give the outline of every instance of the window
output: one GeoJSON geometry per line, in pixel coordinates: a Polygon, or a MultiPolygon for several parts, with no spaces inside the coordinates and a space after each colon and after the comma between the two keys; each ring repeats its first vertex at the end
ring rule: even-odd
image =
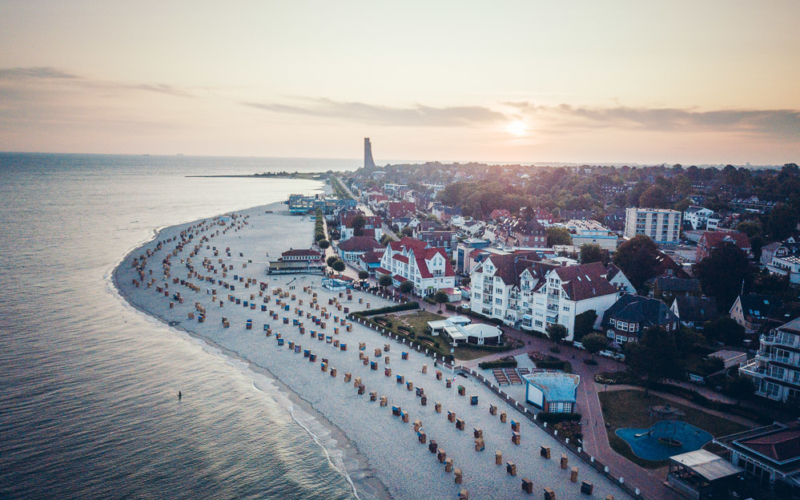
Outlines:
{"type": "Polygon", "coordinates": [[[540,329],[543,325],[542,321],[538,320],[537,319],[534,323],[536,327],[540,327],[540,329]]]}
{"type": "Polygon", "coordinates": [[[481,296],[482,295],[476,292],[474,294],[473,292],[473,297],[479,299],[481,296]]]}
{"type": "Polygon", "coordinates": [[[570,311],[570,307],[565,305],[564,307],[563,305],[563,310],[566,311],[570,311]]]}
{"type": "Polygon", "coordinates": [[[502,299],[500,298],[496,298],[495,300],[495,304],[500,305],[502,305],[502,299]]]}

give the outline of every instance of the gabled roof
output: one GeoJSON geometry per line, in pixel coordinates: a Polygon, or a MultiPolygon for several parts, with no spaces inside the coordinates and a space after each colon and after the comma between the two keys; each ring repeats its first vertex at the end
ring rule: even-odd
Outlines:
{"type": "Polygon", "coordinates": [[[338,246],[339,249],[346,252],[367,252],[375,250],[383,250],[383,246],[373,238],[369,236],[354,236],[347,240],[341,242],[338,246]]]}
{"type": "Polygon", "coordinates": [[[376,264],[381,262],[384,252],[378,251],[369,251],[360,256],[360,260],[367,264],[376,264]]]}
{"type": "Polygon", "coordinates": [[[680,293],[702,293],[701,285],[699,279],[687,279],[677,278],[673,276],[659,276],[654,280],[654,285],[658,287],[660,291],[664,291],[680,293]]]}
{"type": "Polygon", "coordinates": [[[776,462],[785,462],[791,460],[800,458],[800,425],[795,422],[791,424],[784,429],[776,432],[762,434],[749,438],[739,440],[738,444],[770,459],[776,462]]]}
{"type": "Polygon", "coordinates": [[[677,306],[679,316],[681,321],[688,322],[700,323],[714,320],[718,315],[716,299],[712,297],[700,297],[679,295],[674,299],[677,306]]]}
{"type": "Polygon", "coordinates": [[[496,269],[494,276],[499,277],[507,285],[520,285],[520,277],[526,268],[530,267],[533,262],[540,260],[537,254],[533,252],[515,254],[499,255],[494,254],[488,257],[485,261],[490,261],[496,269]]]}
{"type": "Polygon", "coordinates": [[[672,311],[662,302],[658,300],[636,295],[624,294],[605,313],[603,317],[603,324],[607,325],[610,319],[613,319],[630,323],[636,323],[640,324],[640,330],[651,327],[662,326],[679,320],[672,311]]]}
{"type": "Polygon", "coordinates": [[[738,231],[706,231],[701,237],[698,245],[704,244],[710,248],[715,248],[726,242],[730,242],[734,244],[739,248],[744,250],[748,250],[752,247],[750,241],[746,234],[738,231]]]}
{"type": "Polygon", "coordinates": [[[404,248],[408,250],[414,250],[415,255],[425,249],[428,245],[427,243],[420,240],[408,237],[402,237],[400,241],[394,241],[390,242],[390,248],[394,251],[402,251],[404,248]]]}
{"type": "Polygon", "coordinates": [[[750,295],[741,295],[739,298],[743,315],[746,317],[757,321],[767,319],[770,315],[771,311],[780,309],[783,305],[782,299],[773,296],[749,294],[750,295]]]}
{"type": "Polygon", "coordinates": [[[617,289],[606,279],[607,271],[604,265],[599,262],[594,263],[574,266],[564,266],[556,268],[554,271],[562,282],[562,287],[569,300],[578,301],[611,294],[617,293],[617,289]]]}

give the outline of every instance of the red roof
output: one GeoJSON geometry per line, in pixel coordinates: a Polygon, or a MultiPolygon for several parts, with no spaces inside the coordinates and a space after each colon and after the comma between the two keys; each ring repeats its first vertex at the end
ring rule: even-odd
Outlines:
{"type": "Polygon", "coordinates": [[[382,245],[373,238],[369,236],[355,236],[339,243],[338,248],[343,251],[348,252],[366,252],[374,250],[381,250],[383,249],[382,245]]]}
{"type": "Polygon", "coordinates": [[[617,289],[605,278],[608,272],[605,266],[599,262],[594,263],[574,266],[559,267],[554,270],[562,282],[562,287],[570,300],[577,301],[617,293],[617,289]]]}
{"type": "Polygon", "coordinates": [[[408,215],[414,215],[416,212],[416,207],[413,202],[403,201],[398,202],[390,202],[387,207],[388,216],[393,219],[402,217],[408,215]]]}
{"type": "Polygon", "coordinates": [[[391,271],[385,269],[381,267],[379,267],[375,269],[375,272],[376,274],[391,275],[391,271]]]}
{"type": "Polygon", "coordinates": [[[399,254],[395,254],[392,258],[395,260],[408,264],[409,263],[409,259],[408,258],[404,256],[399,254]]]}
{"type": "Polygon", "coordinates": [[[701,237],[699,245],[704,244],[708,248],[716,248],[726,241],[734,243],[739,248],[743,250],[748,250],[752,247],[750,241],[746,234],[738,231],[706,231],[701,237]]]}
{"type": "Polygon", "coordinates": [[[364,263],[369,264],[380,263],[383,256],[383,252],[370,251],[363,254],[360,258],[364,263]]]}
{"type": "Polygon", "coordinates": [[[394,275],[393,278],[393,280],[398,282],[401,283],[405,281],[408,281],[407,278],[403,277],[399,275],[394,275]]]}

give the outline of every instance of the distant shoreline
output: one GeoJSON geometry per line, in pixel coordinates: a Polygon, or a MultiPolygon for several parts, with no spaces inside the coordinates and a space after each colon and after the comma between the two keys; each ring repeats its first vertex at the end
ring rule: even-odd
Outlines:
{"type": "Polygon", "coordinates": [[[187,175],[186,178],[248,178],[271,179],[279,178],[284,179],[298,179],[319,180],[322,174],[317,172],[313,173],[266,173],[258,174],[236,175],[229,174],[227,175],[187,175]]]}

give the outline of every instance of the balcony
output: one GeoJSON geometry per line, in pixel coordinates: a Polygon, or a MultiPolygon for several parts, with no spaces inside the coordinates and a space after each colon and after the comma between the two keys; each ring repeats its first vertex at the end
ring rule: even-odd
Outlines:
{"type": "Polygon", "coordinates": [[[492,304],[492,300],[490,299],[484,299],[483,302],[485,304],[490,305],[492,304]]]}
{"type": "Polygon", "coordinates": [[[550,300],[558,300],[560,296],[559,293],[547,293],[547,299],[550,300]]]}
{"type": "Polygon", "coordinates": [[[739,371],[744,374],[751,377],[757,378],[761,378],[767,376],[767,370],[759,365],[757,360],[752,360],[747,363],[740,366],[739,371]]]}
{"type": "Polygon", "coordinates": [[[490,308],[483,308],[482,310],[482,314],[487,316],[491,316],[492,314],[492,309],[490,308]]]}
{"type": "Polygon", "coordinates": [[[762,345],[772,345],[792,347],[800,347],[800,337],[796,336],[791,336],[796,340],[793,342],[787,341],[788,339],[783,336],[784,335],[760,335],[760,341],[762,345]]]}
{"type": "Polygon", "coordinates": [[[758,361],[771,362],[777,362],[789,365],[795,365],[792,362],[791,357],[786,356],[779,356],[773,353],[769,353],[765,351],[761,350],[757,352],[755,359],[758,361]]]}
{"type": "Polygon", "coordinates": [[[558,321],[558,317],[557,315],[555,316],[546,316],[546,319],[547,323],[557,323],[558,321]]]}

